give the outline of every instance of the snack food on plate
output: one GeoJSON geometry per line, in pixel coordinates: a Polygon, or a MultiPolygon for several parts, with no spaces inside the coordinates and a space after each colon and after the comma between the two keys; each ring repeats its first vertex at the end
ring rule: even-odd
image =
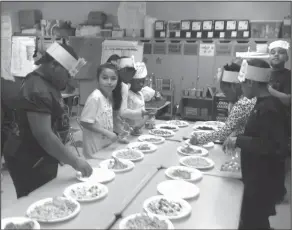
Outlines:
{"type": "Polygon", "coordinates": [[[150,132],[151,134],[164,137],[168,137],[173,135],[173,132],[169,130],[157,129],[152,129],[150,132]]]}
{"type": "Polygon", "coordinates": [[[172,126],[168,126],[166,125],[164,126],[160,126],[161,129],[167,129],[172,130],[176,130],[176,128],[172,126]]]}
{"type": "Polygon", "coordinates": [[[127,168],[128,166],[122,162],[117,158],[116,157],[112,157],[111,161],[110,159],[110,164],[108,165],[108,169],[114,169],[118,170],[127,168]]]}
{"type": "Polygon", "coordinates": [[[37,206],[29,213],[29,217],[33,219],[42,220],[53,220],[62,218],[66,217],[70,215],[77,209],[77,205],[71,201],[67,199],[64,199],[60,197],[55,197],[51,200],[53,201],[48,201],[42,204],[37,206]]]}
{"type": "Polygon", "coordinates": [[[147,150],[151,150],[151,147],[147,144],[141,144],[135,147],[133,147],[133,149],[142,150],[140,151],[147,150]]]}
{"type": "Polygon", "coordinates": [[[17,223],[13,223],[11,222],[6,224],[4,228],[5,230],[8,229],[34,229],[35,224],[34,223],[33,221],[25,221],[27,222],[16,224],[17,223]]]}
{"type": "Polygon", "coordinates": [[[191,179],[191,173],[187,171],[179,169],[177,169],[172,172],[172,176],[177,178],[186,179],[186,180],[191,179]]]}
{"type": "Polygon", "coordinates": [[[177,216],[181,212],[183,208],[181,204],[177,202],[170,201],[166,200],[168,199],[162,198],[161,199],[155,200],[149,203],[148,207],[151,212],[158,215],[169,216],[177,216]]]}
{"type": "Polygon", "coordinates": [[[210,166],[210,164],[206,159],[202,158],[187,158],[189,159],[185,159],[184,162],[185,164],[189,166],[201,168],[202,167],[206,167],[210,166]]]}
{"type": "Polygon", "coordinates": [[[201,154],[202,152],[202,150],[201,149],[197,149],[193,148],[188,145],[183,147],[182,146],[181,150],[183,153],[190,154],[201,154]]]}
{"type": "Polygon", "coordinates": [[[162,220],[154,216],[153,217],[143,213],[144,214],[137,215],[133,218],[128,220],[126,224],[127,229],[168,229],[168,225],[166,221],[164,220],[162,220]]]}
{"type": "Polygon", "coordinates": [[[116,157],[118,158],[127,159],[127,160],[132,159],[137,159],[141,157],[141,154],[137,151],[134,149],[126,149],[124,150],[119,151],[116,153],[116,157]]]}
{"type": "Polygon", "coordinates": [[[215,129],[209,126],[199,126],[195,128],[198,130],[203,130],[210,131],[214,131],[215,129]]]}
{"type": "Polygon", "coordinates": [[[96,185],[92,185],[88,187],[86,186],[80,185],[80,186],[73,189],[71,189],[71,193],[70,194],[73,199],[80,199],[78,200],[94,198],[99,197],[102,192],[102,190],[96,185]]]}

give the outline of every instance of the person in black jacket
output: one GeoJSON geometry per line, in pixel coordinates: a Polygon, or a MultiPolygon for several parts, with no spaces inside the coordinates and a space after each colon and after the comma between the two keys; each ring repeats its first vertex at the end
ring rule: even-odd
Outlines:
{"type": "Polygon", "coordinates": [[[257,101],[255,106],[251,113],[246,125],[244,133],[236,137],[229,137],[225,142],[223,146],[223,150],[233,150],[237,147],[241,149],[241,158],[242,178],[244,185],[244,194],[242,204],[240,229],[270,229],[269,216],[276,215],[275,204],[281,202],[286,192],[284,184],[285,174],[285,158],[288,152],[288,144],[287,136],[285,132],[285,121],[283,120],[285,108],[279,99],[270,94],[267,86],[269,82],[270,70],[268,63],[260,59],[252,59],[248,61],[244,60],[239,74],[239,79],[242,83],[243,95],[250,99],[256,97],[257,101]]]}
{"type": "Polygon", "coordinates": [[[19,132],[14,133],[10,136],[5,144],[3,152],[5,160],[16,190],[17,198],[25,196],[53,179],[57,176],[58,166],[59,162],[72,166],[75,170],[79,171],[85,176],[90,176],[92,172],[91,166],[82,158],[80,158],[70,152],[62,143],[57,135],[57,131],[68,125],[68,119],[64,115],[63,101],[61,95],[61,91],[64,90],[71,79],[85,63],[77,56],[72,48],[64,44],[53,43],[47,50],[44,56],[37,62],[38,68],[27,75],[20,89],[18,96],[14,101],[18,116],[18,122],[19,132]]]}

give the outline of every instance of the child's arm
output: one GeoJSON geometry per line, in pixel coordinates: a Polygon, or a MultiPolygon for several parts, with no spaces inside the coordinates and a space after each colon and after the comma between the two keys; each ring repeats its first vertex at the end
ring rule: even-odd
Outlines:
{"type": "Polygon", "coordinates": [[[104,135],[108,137],[109,139],[113,140],[116,138],[116,134],[104,128],[97,122],[96,123],[96,118],[98,109],[102,108],[102,106],[97,98],[90,98],[90,99],[86,101],[84,108],[83,108],[80,120],[81,125],[85,128],[93,132],[99,133],[104,135]]]}
{"type": "Polygon", "coordinates": [[[285,105],[287,105],[287,106],[291,104],[291,94],[286,94],[278,91],[274,89],[270,86],[268,88],[270,93],[275,97],[279,98],[281,102],[285,105]]]}

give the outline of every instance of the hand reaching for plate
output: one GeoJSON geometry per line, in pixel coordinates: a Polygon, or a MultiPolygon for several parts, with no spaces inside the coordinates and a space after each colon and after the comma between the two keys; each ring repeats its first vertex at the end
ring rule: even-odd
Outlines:
{"type": "Polygon", "coordinates": [[[190,144],[194,145],[198,145],[199,144],[198,139],[197,133],[196,135],[195,133],[193,134],[192,135],[190,139],[190,144]]]}
{"type": "Polygon", "coordinates": [[[230,155],[234,155],[236,147],[236,143],[237,137],[228,137],[223,144],[223,150],[226,154],[230,155]]]}
{"type": "Polygon", "coordinates": [[[82,175],[82,177],[87,177],[91,176],[91,175],[93,171],[92,167],[89,164],[85,159],[79,158],[78,158],[76,162],[75,170],[79,171],[82,175]]]}

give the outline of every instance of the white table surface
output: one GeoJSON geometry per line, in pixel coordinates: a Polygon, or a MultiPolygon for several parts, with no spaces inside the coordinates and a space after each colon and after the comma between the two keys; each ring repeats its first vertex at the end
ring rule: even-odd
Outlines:
{"type": "MultiPolygon", "coordinates": [[[[132,171],[121,174],[116,174],[115,180],[106,184],[109,189],[109,195],[103,200],[87,204],[81,203],[81,211],[78,216],[71,220],[64,222],[51,225],[41,225],[42,228],[52,228],[56,229],[77,228],[81,229],[98,228],[106,229],[115,219],[115,214],[121,213],[125,215],[140,211],[141,205],[146,198],[157,194],[156,189],[158,182],[165,180],[164,171],[157,172],[157,168],[162,165],[166,167],[175,165],[179,165],[179,158],[183,157],[177,153],[177,147],[182,144],[182,137],[189,135],[192,131],[193,123],[190,126],[175,132],[175,136],[170,138],[181,142],[166,140],[162,145],[157,145],[158,149],[155,153],[146,154],[143,160],[135,163],[135,167],[132,171]],[[124,213],[123,211],[128,202],[132,202],[124,213]]],[[[175,223],[175,228],[237,228],[241,206],[241,202],[243,191],[242,183],[238,180],[222,177],[218,171],[220,171],[221,164],[225,162],[224,153],[220,150],[220,146],[215,146],[210,152],[210,158],[214,160],[216,165],[214,169],[205,172],[204,178],[199,184],[201,191],[201,195],[197,202],[192,202],[193,212],[192,216],[185,221],[175,223]]],[[[2,207],[2,217],[23,216],[30,204],[43,198],[61,195],[66,187],[74,183],[78,182],[75,178],[75,171],[69,166],[59,167],[58,177],[52,181],[12,204],[8,207],[2,207]]],[[[97,156],[104,159],[110,158],[113,151],[118,149],[125,148],[127,145],[115,143],[99,152],[97,156]]],[[[101,160],[90,160],[91,166],[97,166],[101,160]]],[[[130,136],[130,142],[137,141],[137,137],[130,136]]],[[[144,134],[148,134],[149,130],[144,130],[144,134]]],[[[164,121],[157,121],[157,123],[164,123],[164,121]]]]}
{"type": "MultiPolygon", "coordinates": [[[[216,177],[212,176],[204,175],[202,180],[196,183],[200,190],[200,194],[199,197],[191,200],[187,200],[190,204],[192,208],[192,212],[190,216],[184,218],[179,220],[172,220],[175,229],[237,229],[238,227],[242,197],[243,184],[239,180],[233,179],[216,177]]],[[[123,218],[135,213],[139,213],[143,211],[143,204],[145,200],[152,196],[158,195],[157,186],[162,181],[168,180],[164,173],[165,170],[160,170],[156,175],[130,204],[123,214],[123,218]]],[[[121,219],[111,228],[117,230],[121,219]]]]}
{"type": "MultiPolygon", "coordinates": [[[[141,182],[146,177],[150,174],[156,171],[156,167],[149,165],[142,165],[135,168],[131,171],[120,174],[116,173],[116,176],[114,180],[106,184],[109,190],[109,194],[106,198],[96,202],[88,203],[81,203],[81,211],[77,217],[65,222],[53,224],[41,224],[41,228],[68,229],[78,228],[79,229],[90,229],[95,228],[105,229],[109,224],[115,220],[115,213],[119,212],[125,204],[126,201],[129,196],[133,196],[133,192],[135,189],[141,182]]],[[[79,182],[75,177],[75,171],[69,166],[61,166],[59,169],[57,178],[36,190],[27,196],[16,201],[16,203],[12,204],[8,207],[2,207],[1,214],[1,218],[19,216],[24,216],[27,209],[34,202],[47,197],[62,196],[64,189],[70,185],[79,182]]],[[[90,161],[92,165],[97,165],[99,161],[93,160],[95,161],[90,161]]]]}

